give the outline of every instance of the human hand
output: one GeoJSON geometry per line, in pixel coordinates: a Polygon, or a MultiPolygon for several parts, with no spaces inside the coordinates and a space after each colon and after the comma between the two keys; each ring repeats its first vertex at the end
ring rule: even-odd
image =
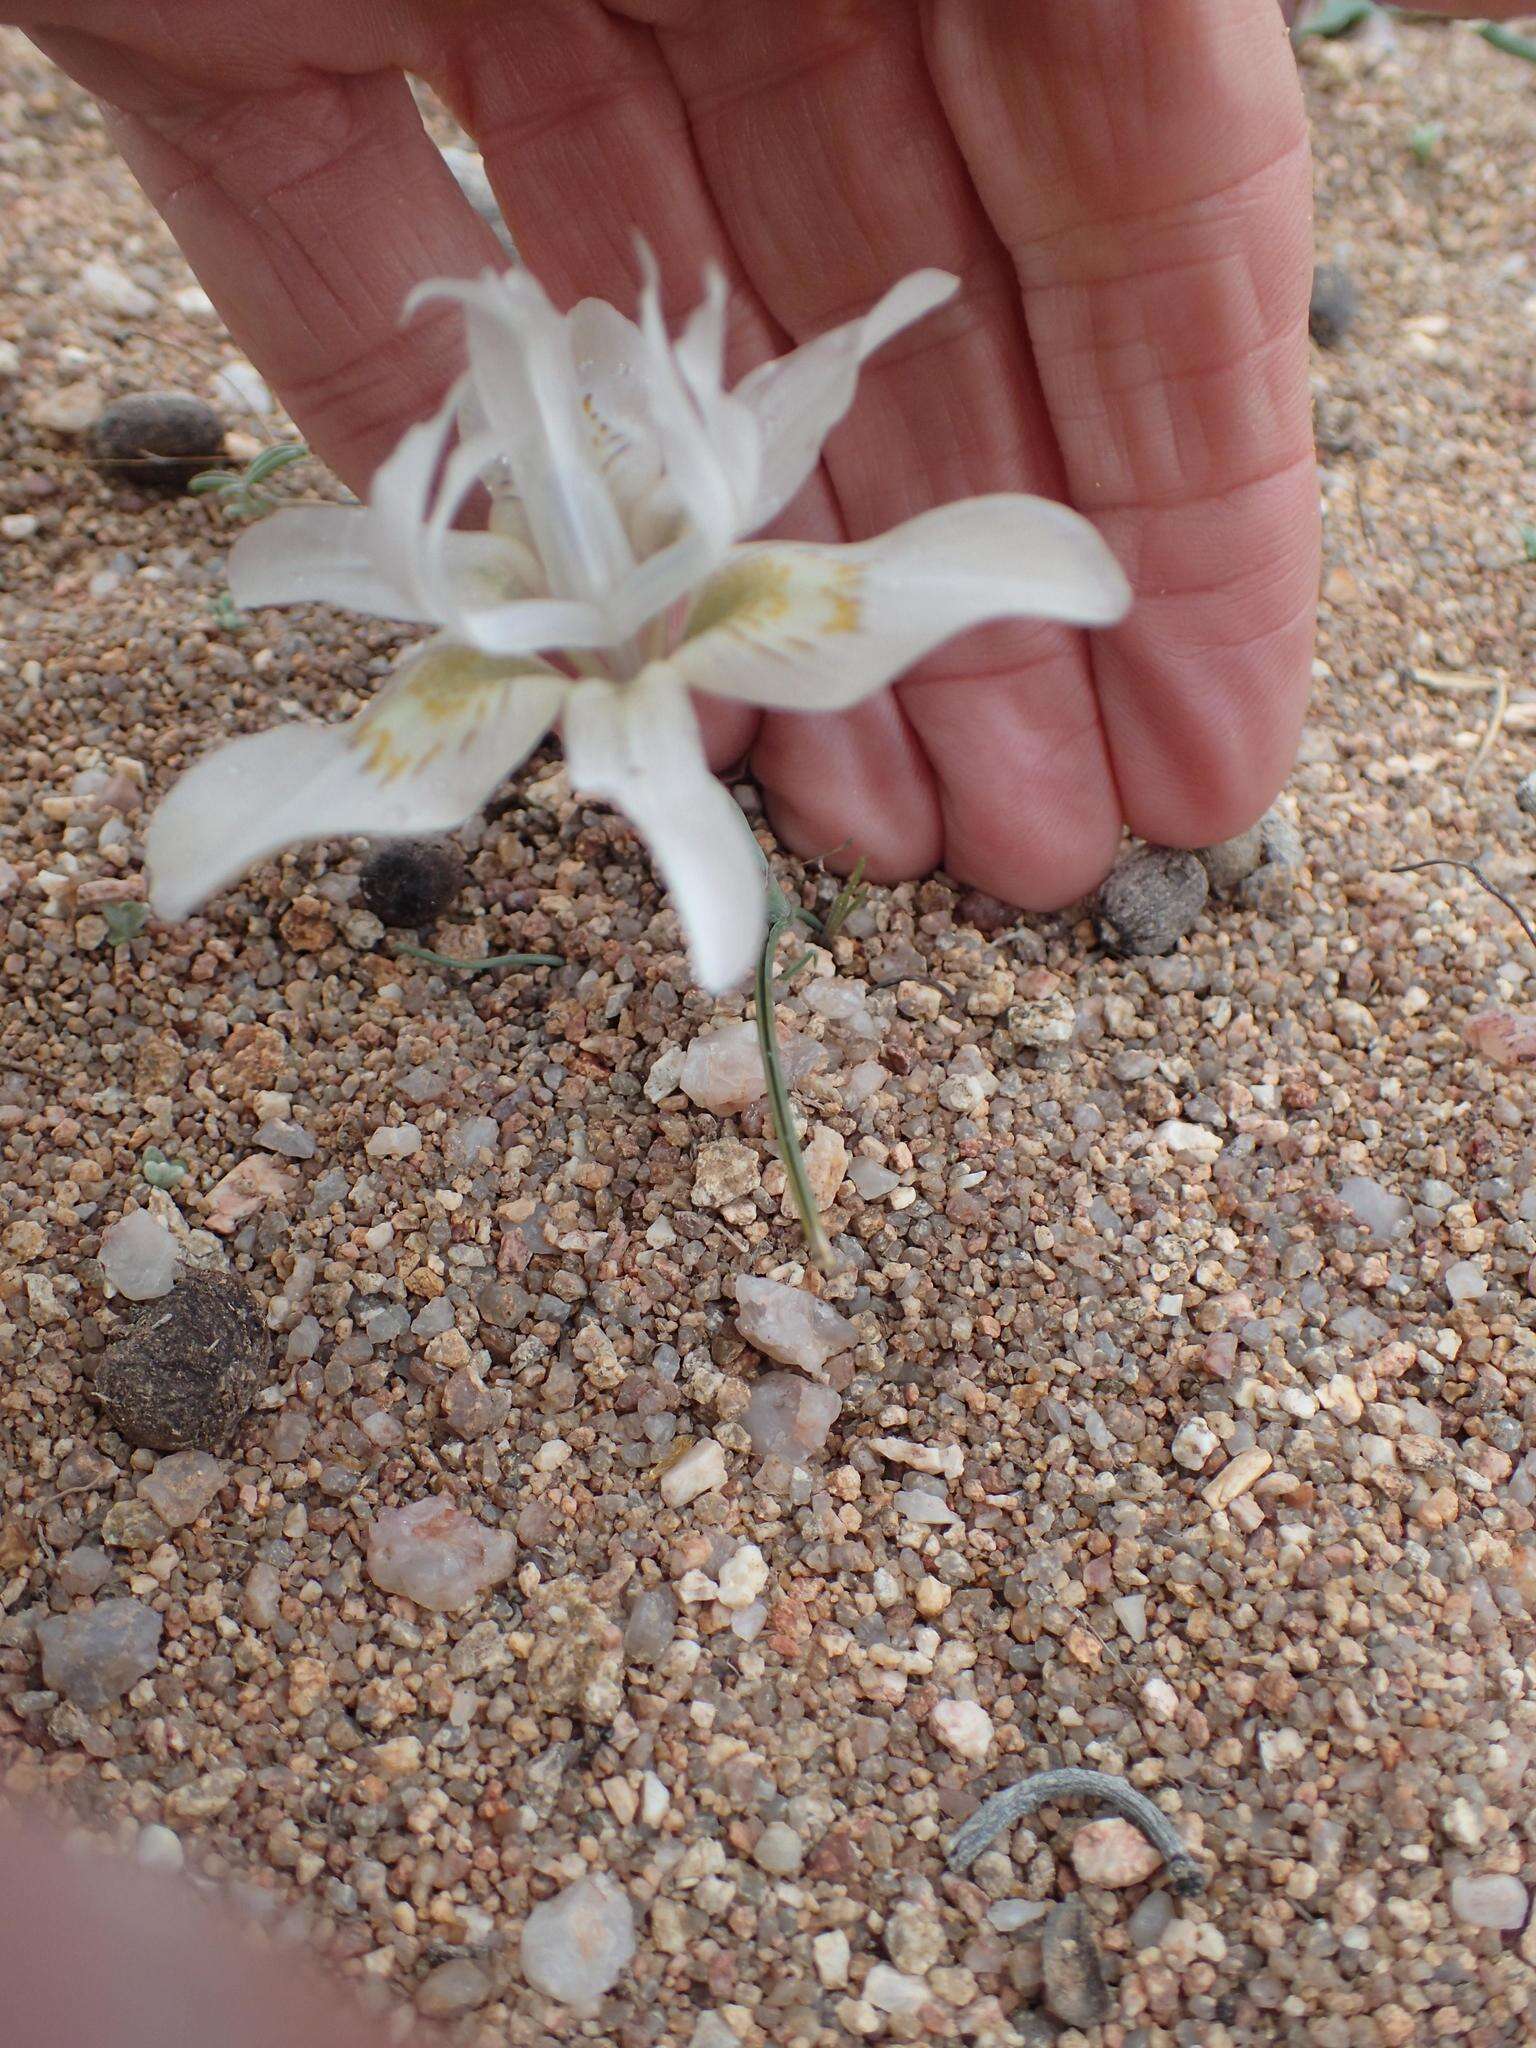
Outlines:
{"type": "Polygon", "coordinates": [[[632,228],[656,246],[675,309],[691,303],[703,261],[719,259],[735,287],[734,354],[741,368],[862,308],[904,272],[933,264],[962,274],[962,298],[870,364],[856,409],[794,513],[793,530],[819,538],[879,532],[938,500],[1021,488],[1069,498],[1101,524],[1139,596],[1127,625],[1096,637],[1045,626],[973,634],[882,697],[839,717],[767,716],[709,701],[702,707],[717,764],[749,754],[781,833],[803,851],[862,851],[877,878],[921,873],[941,861],[960,879],[1032,908],[1071,901],[1108,867],[1123,823],[1161,842],[1206,844],[1251,822],[1288,770],[1307,689],[1317,541],[1304,335],[1310,257],[1306,132],[1276,0],[1038,0],[1016,9],[987,0],[888,0],[859,9],[822,0],[370,0],[336,10],[285,0],[0,0],[39,43],[109,106],[109,128],[242,345],[280,392],[314,447],[357,487],[408,422],[430,411],[457,362],[457,332],[440,318],[397,324],[412,285],[501,260],[423,131],[403,73],[427,78],[475,136],[523,255],[561,302],[589,292],[627,304],[635,283],[632,228]]]}

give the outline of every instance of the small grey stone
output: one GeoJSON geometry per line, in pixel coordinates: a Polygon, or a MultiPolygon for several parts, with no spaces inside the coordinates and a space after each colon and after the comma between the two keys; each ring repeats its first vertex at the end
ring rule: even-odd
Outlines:
{"type": "Polygon", "coordinates": [[[760,1868],[772,1875],[787,1878],[799,1874],[804,1858],[804,1845],[798,1833],[783,1822],[771,1822],[763,1831],[753,1851],[753,1856],[760,1868]]]}
{"type": "Polygon", "coordinates": [[[1171,1924],[1174,1917],[1173,1901],[1166,1889],[1155,1889],[1139,1902],[1129,1918],[1127,1930],[1133,1949],[1146,1949],[1156,1947],[1171,1924]]]}
{"type": "Polygon", "coordinates": [[[211,1503],[223,1484],[226,1468],[221,1461],[200,1450],[188,1450],[164,1456],[139,1484],[139,1491],[168,1529],[177,1529],[192,1523],[211,1503]]]}
{"type": "Polygon", "coordinates": [[[262,1148],[282,1156],[298,1160],[312,1159],[317,1150],[317,1142],[314,1136],[294,1121],[284,1118],[272,1118],[262,1125],[256,1133],[256,1144],[262,1148]]]}
{"type": "Polygon", "coordinates": [[[1087,2028],[1103,2024],[1112,2009],[1089,1913],[1076,1894],[1057,1905],[1047,1918],[1042,1935],[1042,1963],[1046,2004],[1050,2012],[1069,2026],[1087,2028]]]}
{"type": "Polygon", "coordinates": [[[1137,849],[1118,865],[1101,887],[1096,902],[1097,921],[1105,943],[1126,957],[1168,953],[1194,924],[1207,900],[1210,885],[1199,855],[1181,850],[1147,846],[1137,849]]]}
{"type": "Polygon", "coordinates": [[[193,477],[217,464],[223,457],[225,426],[218,413],[200,398],[181,392],[159,392],[123,397],[106,406],[89,429],[87,445],[91,460],[111,481],[123,480],[169,493],[182,492],[193,477]]]}
{"type": "Polygon", "coordinates": [[[484,2004],[491,1994],[492,1985],[485,1972],[472,1960],[461,1958],[442,1963],[429,1973],[417,1989],[415,2002],[418,2012],[427,2017],[437,2019],[451,2018],[473,2010],[484,2004]]]}
{"type": "Polygon", "coordinates": [[[1350,273],[1340,263],[1319,264],[1314,272],[1309,313],[1309,328],[1312,338],[1323,348],[1333,350],[1343,342],[1353,321],[1358,306],[1358,294],[1350,273]]]}
{"type": "Polygon", "coordinates": [[[156,1666],[162,1630],[161,1616],[134,1598],[102,1600],[93,1607],[43,1619],[37,1629],[45,1685],[83,1709],[94,1711],[119,1698],[156,1666]]]}
{"type": "Polygon", "coordinates": [[[1255,824],[1246,831],[1218,844],[1198,850],[1198,858],[1206,871],[1211,891],[1219,895],[1229,895],[1259,866],[1263,856],[1263,824],[1255,824]]]}
{"type": "Polygon", "coordinates": [[[675,1597],[668,1587],[658,1586],[643,1589],[636,1598],[626,1620],[623,1637],[624,1656],[628,1663],[645,1666],[653,1665],[663,1656],[675,1637],[677,1605],[675,1597]]]}
{"type": "Polygon", "coordinates": [[[105,1551],[96,1545],[77,1546],[59,1560],[57,1582],[59,1589],[70,1596],[89,1596],[97,1593],[112,1573],[112,1562],[105,1551]]]}

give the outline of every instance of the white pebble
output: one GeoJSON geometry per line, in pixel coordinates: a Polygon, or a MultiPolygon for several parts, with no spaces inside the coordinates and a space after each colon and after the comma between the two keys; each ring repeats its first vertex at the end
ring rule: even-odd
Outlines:
{"type": "Polygon", "coordinates": [[[979,1704],[973,1701],[949,1699],[936,1702],[930,1716],[930,1725],[939,1741],[957,1757],[969,1761],[979,1762],[985,1759],[992,1745],[994,1730],[991,1718],[979,1704]]]}
{"type": "Polygon", "coordinates": [[[132,1301],[157,1299],[172,1291],[178,1264],[178,1248],[168,1229],[145,1211],[134,1209],[106,1231],[102,1237],[99,1259],[104,1275],[112,1287],[132,1301]]]}
{"type": "Polygon", "coordinates": [[[102,260],[96,260],[87,264],[81,272],[81,285],[87,299],[101,309],[135,319],[146,318],[155,311],[156,301],[153,295],[135,282],[113,264],[102,260]]]}
{"type": "Polygon", "coordinates": [[[726,1462],[722,1446],[712,1437],[694,1443],[668,1467],[660,1480],[660,1490],[665,1503],[674,1508],[684,1507],[701,1494],[717,1489],[725,1483],[726,1462]]]}

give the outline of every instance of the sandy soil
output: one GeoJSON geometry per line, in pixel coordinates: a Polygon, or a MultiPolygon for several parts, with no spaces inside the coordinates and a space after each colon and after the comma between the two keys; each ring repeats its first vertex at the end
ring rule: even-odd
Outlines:
{"type": "Polygon", "coordinates": [[[1517,529],[1536,524],[1536,93],[1531,72],[1465,33],[1411,31],[1383,63],[1343,46],[1314,54],[1321,254],[1348,264],[1360,305],[1345,341],[1315,361],[1328,556],[1316,707],[1292,790],[1302,860],[1211,904],[1168,958],[1111,959],[1085,916],[1015,924],[940,881],[876,894],[836,957],[867,985],[877,1042],[849,1042],[797,995],[785,1020],[827,1045],[804,1108],[895,1183],[868,1200],[843,1180],[830,1219],[848,1267],[823,1288],[859,1336],[827,1369],[843,1406],[805,1481],[759,1472],[741,1417],[764,1360],[735,1327],[738,1274],[806,1283],[760,1108],[719,1118],[648,1078],[660,1058],[743,1012],[690,991],[671,913],[619,822],[574,804],[546,758],[464,840],[471,878],[437,945],[558,951],[565,968],[466,978],[405,956],[358,897],[360,847],[331,844],[254,873],[195,922],[113,943],[101,902],[136,893],[143,807],[212,733],[351,708],[388,664],[389,637],[321,613],[234,620],[218,604],[227,531],[205,503],[150,500],[86,467],[57,403],[179,384],[206,394],[230,348],[82,102],[13,38],[0,37],[0,328],[16,359],[0,391],[0,1358],[0,1773],[139,1854],[235,1881],[282,1934],[301,1929],[392,2012],[415,2000],[464,2040],[828,2044],[860,2036],[1044,2042],[1039,1936],[1049,1907],[1079,1890],[1113,1991],[1103,2044],[1517,2044],[1536,2026],[1536,1929],[1474,1925],[1494,1879],[1536,1883],[1532,1304],[1536,1201],[1531,1081],[1468,1041],[1476,1013],[1526,1005],[1533,955],[1511,917],[1461,873],[1392,874],[1404,860],[1476,855],[1507,893],[1529,897],[1536,827],[1512,801],[1535,727],[1536,578],[1517,529]],[[147,1202],[250,1283],[274,1332],[276,1368],[197,1519],[170,1530],[138,1501],[157,1460],[110,1432],[89,1388],[124,1319],[95,1262],[103,1229],[147,1202]],[[1174,1818],[1211,1873],[1201,1899],[1083,1881],[1071,1856],[1083,1809],[1047,1809],[961,1878],[943,1860],[952,1826],[1001,1783],[1061,1762],[1125,1774],[1174,1818]],[[364,1569],[372,1517],[436,1492],[519,1538],[513,1577],[453,1618],[384,1595],[364,1569]],[[519,1945],[529,1909],[586,1872],[608,1872],[633,1905],[639,1946],[597,2013],[581,2018],[525,1983],[519,1945]],[[118,1595],[162,1617],[159,1661],[113,1704],[91,1711],[42,1684],[38,1624],[118,1595]],[[210,1234],[211,1193],[279,1115],[316,1140],[256,1215],[210,1234]],[[727,1481],[674,1510],[659,1481],[679,1443],[715,1437],[727,1481]],[[106,256],[152,296],[147,318],[102,310],[80,280],[106,256]],[[714,1577],[750,1542],[767,1565],[760,1602],[726,1606],[714,1577]],[[701,1206],[700,1148],[724,1138],[737,1179],[723,1206],[701,1206]],[[973,1700],[991,1721],[984,1754],[956,1755],[943,1739],[973,1700]],[[455,1164],[468,1117],[496,1119],[495,1159],[455,1164]],[[143,1176],[151,1146],[188,1170],[159,1195],[143,1176]],[[1386,1191],[1401,1220],[1379,1238],[1356,1215],[1386,1191]],[[392,1159],[367,1140],[410,1123],[420,1149],[392,1159]],[[885,1076],[862,1102],[849,1072],[872,1055],[885,1076]]]}

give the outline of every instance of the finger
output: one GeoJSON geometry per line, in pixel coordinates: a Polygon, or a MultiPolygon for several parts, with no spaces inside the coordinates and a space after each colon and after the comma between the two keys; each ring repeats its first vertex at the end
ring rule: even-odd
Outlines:
{"type": "Polygon", "coordinates": [[[10,1818],[0,1848],[0,1980],[5,1986],[6,2039],[57,2048],[170,2048],[170,2043],[218,2043],[220,2048],[267,2048],[278,2041],[296,2048],[366,2048],[383,2038],[379,2023],[322,1990],[317,1972],[286,1955],[275,1968],[273,1955],[242,1938],[238,1927],[209,1912],[184,1885],[100,1853],[66,1853],[56,1837],[10,1818]]]}
{"type": "Polygon", "coordinates": [[[1129,823],[1148,837],[1179,844],[1219,839],[1253,821],[1287,773],[1307,695],[1316,571],[1317,507],[1304,340],[1310,262],[1307,139],[1295,73],[1274,0],[1118,0],[1093,8],[1051,0],[1017,11],[967,2],[933,7],[931,49],[950,118],[993,222],[1014,257],[1044,389],[1074,500],[1099,519],[1139,592],[1128,623],[1096,646],[1097,687],[1129,823]]]}
{"type": "MultiPolygon", "coordinates": [[[[1059,490],[1060,480],[1049,423],[1030,368],[1013,276],[975,197],[929,80],[914,7],[892,4],[874,32],[838,28],[829,9],[802,3],[773,13],[737,1],[710,9],[705,28],[664,34],[662,46],[682,90],[702,163],[745,267],[774,317],[797,338],[820,330],[872,300],[901,273],[932,264],[963,274],[964,298],[888,348],[866,370],[854,416],[829,442],[826,464],[847,529],[854,537],[882,530],[941,500],[1000,490],[1059,490]]],[[[1017,902],[1060,903],[1094,880],[1118,827],[1118,805],[1097,723],[1084,645],[1075,633],[1029,630],[970,637],[899,689],[900,712],[918,746],[867,719],[840,739],[843,809],[829,786],[822,836],[875,832],[880,816],[909,821],[910,873],[938,850],[955,875],[1017,902]]],[[[820,787],[817,758],[828,746],[819,721],[772,722],[755,758],[787,815],[790,790],[820,787]]]]}
{"type": "MultiPolygon", "coordinates": [[[[403,75],[381,72],[353,78],[323,77],[261,95],[199,100],[178,109],[146,100],[140,109],[107,111],[108,130],[185,253],[240,345],[281,396],[312,446],[347,482],[360,489],[406,425],[430,412],[463,359],[457,321],[444,310],[402,327],[402,310],[411,289],[430,276],[470,273],[499,258],[497,244],[462,196],[423,127],[403,75]]],[[[76,38],[58,38],[47,47],[71,71],[91,67],[76,38]]]]}

